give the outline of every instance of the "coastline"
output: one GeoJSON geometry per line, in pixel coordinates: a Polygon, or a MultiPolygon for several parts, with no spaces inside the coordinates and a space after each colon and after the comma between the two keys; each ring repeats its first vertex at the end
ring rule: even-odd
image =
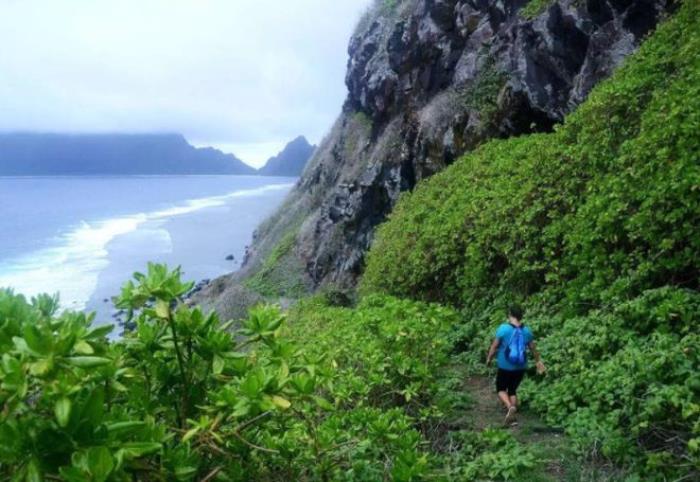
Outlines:
{"type": "Polygon", "coordinates": [[[224,202],[192,211],[163,218],[152,219],[142,224],[138,229],[114,239],[106,247],[109,265],[99,273],[96,286],[86,305],[88,310],[96,312],[96,325],[114,323],[116,314],[111,297],[118,295],[120,286],[130,279],[134,272],[145,270],[148,262],[164,263],[172,267],[181,266],[184,279],[198,283],[233,272],[238,269],[254,230],[279,204],[291,186],[287,184],[280,184],[274,189],[262,190],[255,195],[221,196],[224,202]]]}
{"type": "MultiPolygon", "coordinates": [[[[199,181],[178,200],[151,203],[150,211],[132,212],[128,202],[116,216],[99,217],[105,200],[99,200],[92,216],[82,214],[53,237],[42,241],[40,250],[31,249],[20,255],[0,260],[0,286],[12,288],[28,297],[42,292],[53,293],[60,290],[62,309],[96,311],[95,325],[115,324],[112,299],[136,271],[145,271],[148,262],[165,263],[172,267],[182,266],[184,279],[199,281],[231,273],[238,268],[254,230],[280,203],[294,183],[294,178],[269,178],[241,183],[233,182],[228,192],[223,191],[220,178],[214,189],[208,188],[209,184],[199,181]],[[208,191],[213,192],[211,196],[201,196],[208,191]]],[[[133,206],[130,192],[119,190],[108,199],[115,205],[124,204],[119,200],[125,196],[133,206]]],[[[148,195],[146,190],[157,180],[149,180],[147,184],[137,183],[138,196],[148,195]]],[[[80,196],[82,203],[90,197],[80,196]]],[[[101,188],[94,195],[103,195],[101,188]]]]}

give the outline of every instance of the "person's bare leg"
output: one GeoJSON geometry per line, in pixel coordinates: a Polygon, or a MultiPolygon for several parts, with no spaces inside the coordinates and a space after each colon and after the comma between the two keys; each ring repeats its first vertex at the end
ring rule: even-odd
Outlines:
{"type": "Polygon", "coordinates": [[[508,413],[506,417],[506,423],[510,423],[513,425],[517,424],[516,418],[517,416],[517,410],[519,409],[518,404],[517,395],[512,395],[508,397],[511,404],[511,408],[509,408],[508,413]]]}
{"type": "Polygon", "coordinates": [[[502,403],[504,404],[506,409],[508,409],[511,407],[511,403],[510,398],[507,393],[506,391],[498,391],[498,396],[502,403]]]}
{"type": "MultiPolygon", "coordinates": [[[[498,392],[499,397],[506,407],[507,411],[504,422],[506,425],[511,424],[514,420],[516,414],[516,410],[517,410],[516,406],[513,402],[514,396],[509,396],[507,392],[503,391],[504,392],[498,392]]],[[[517,398],[515,401],[517,402],[517,398]]]]}

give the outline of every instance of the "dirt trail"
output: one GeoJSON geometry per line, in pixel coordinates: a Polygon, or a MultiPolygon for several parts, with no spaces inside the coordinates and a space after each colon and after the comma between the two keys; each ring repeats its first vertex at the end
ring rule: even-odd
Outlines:
{"type": "Polygon", "coordinates": [[[479,431],[489,428],[505,428],[511,431],[516,439],[536,451],[540,457],[546,464],[545,473],[553,480],[567,480],[565,466],[565,459],[570,451],[567,438],[560,429],[548,426],[535,414],[524,407],[518,414],[516,426],[508,427],[504,425],[505,410],[496,396],[493,379],[485,377],[470,377],[465,380],[464,388],[470,395],[472,399],[471,409],[460,420],[466,428],[479,431]]]}

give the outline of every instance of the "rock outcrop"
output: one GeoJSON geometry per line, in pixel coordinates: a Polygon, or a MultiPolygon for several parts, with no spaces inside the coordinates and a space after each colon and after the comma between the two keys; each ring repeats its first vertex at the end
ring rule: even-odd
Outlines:
{"type": "Polygon", "coordinates": [[[583,100],[595,84],[607,77],[673,7],[673,2],[661,0],[564,0],[545,2],[540,12],[523,13],[527,0],[413,0],[395,1],[379,0],[361,21],[350,43],[346,82],[349,92],[343,111],[326,139],[320,144],[299,182],[279,212],[259,228],[242,272],[231,278],[231,283],[259,271],[265,260],[285,236],[293,232],[295,243],[284,255],[295,258],[303,269],[298,274],[311,289],[326,284],[352,287],[362,270],[363,256],[372,241],[374,230],[389,214],[398,196],[489,138],[511,136],[538,131],[548,131],[583,100]]]}

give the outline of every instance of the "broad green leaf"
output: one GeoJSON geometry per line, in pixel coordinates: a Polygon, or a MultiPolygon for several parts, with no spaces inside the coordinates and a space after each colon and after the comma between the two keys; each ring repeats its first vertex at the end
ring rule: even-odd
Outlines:
{"type": "Polygon", "coordinates": [[[89,421],[94,427],[101,423],[104,415],[104,390],[101,388],[95,388],[83,405],[80,417],[81,419],[89,421]]]}
{"type": "Polygon", "coordinates": [[[241,418],[248,415],[251,411],[251,407],[249,403],[245,399],[241,399],[235,404],[233,414],[231,415],[235,418],[241,418]]]}
{"type": "Polygon", "coordinates": [[[115,390],[124,393],[129,391],[129,390],[126,386],[121,383],[117,381],[112,381],[111,383],[111,387],[115,390]]]}
{"type": "Polygon", "coordinates": [[[39,354],[30,349],[25,339],[20,337],[16,336],[12,338],[14,344],[18,351],[22,352],[23,353],[34,355],[39,355],[39,354]]]}
{"type": "Polygon", "coordinates": [[[115,325],[103,325],[105,326],[100,326],[92,329],[84,338],[94,340],[96,339],[100,339],[106,336],[113,331],[115,325]]]}
{"type": "Polygon", "coordinates": [[[91,356],[75,356],[71,357],[65,357],[66,362],[74,366],[85,368],[89,368],[107,365],[113,362],[112,360],[103,357],[91,356]]]}
{"type": "Polygon", "coordinates": [[[190,480],[191,477],[196,474],[198,468],[190,466],[179,466],[175,468],[175,475],[178,480],[190,480]]]}
{"type": "Polygon", "coordinates": [[[251,398],[254,398],[258,396],[262,388],[261,382],[257,372],[251,370],[241,384],[240,389],[242,393],[251,398]]]}
{"type": "Polygon", "coordinates": [[[146,423],[142,421],[126,421],[124,422],[120,422],[108,424],[106,426],[109,433],[115,436],[118,436],[131,433],[146,426],[146,423]]]}
{"type": "Polygon", "coordinates": [[[43,480],[42,474],[40,468],[38,461],[36,459],[32,459],[29,463],[26,468],[26,482],[42,482],[43,480]]]}
{"type": "Polygon", "coordinates": [[[278,395],[275,395],[271,397],[274,404],[276,406],[282,409],[287,409],[291,406],[291,402],[288,400],[278,395]]]}
{"type": "Polygon", "coordinates": [[[77,467],[73,466],[64,466],[59,469],[59,474],[61,475],[62,479],[68,482],[90,482],[89,476],[84,471],[77,467]]]}
{"type": "Polygon", "coordinates": [[[42,376],[47,374],[53,369],[54,365],[53,358],[46,358],[37,361],[29,365],[30,373],[37,376],[42,376]]]}
{"type": "Polygon", "coordinates": [[[188,441],[196,435],[201,429],[201,427],[194,427],[186,432],[182,439],[183,444],[184,443],[188,441]]]}
{"type": "Polygon", "coordinates": [[[289,374],[289,367],[287,363],[283,361],[281,364],[279,372],[279,376],[282,380],[286,380],[288,378],[289,374]]]}
{"type": "Polygon", "coordinates": [[[91,473],[96,481],[102,482],[106,480],[114,467],[114,461],[110,451],[105,447],[102,446],[89,449],[88,454],[88,465],[90,473],[91,473]]]}
{"type": "Polygon", "coordinates": [[[221,357],[218,355],[214,355],[212,363],[212,370],[215,375],[217,375],[221,374],[224,368],[225,364],[225,360],[221,357]]]}
{"type": "Polygon", "coordinates": [[[154,442],[130,442],[122,445],[122,449],[127,457],[128,458],[136,458],[140,457],[157,452],[162,449],[162,444],[154,442]]]}
{"type": "Polygon", "coordinates": [[[70,398],[64,397],[55,402],[54,411],[56,419],[60,427],[64,428],[68,425],[70,418],[72,404],[70,398]]]}
{"type": "Polygon", "coordinates": [[[51,340],[41,333],[36,326],[30,324],[25,326],[23,333],[23,337],[28,347],[35,353],[39,355],[48,355],[51,351],[51,340]]]}
{"type": "Polygon", "coordinates": [[[162,319],[166,319],[170,317],[170,306],[169,302],[165,301],[166,300],[158,299],[155,305],[155,311],[157,316],[162,319]]]}
{"type": "Polygon", "coordinates": [[[75,352],[81,355],[91,355],[95,352],[93,348],[90,344],[83,340],[80,340],[75,343],[74,348],[75,352]]]}
{"type": "Polygon", "coordinates": [[[313,397],[315,401],[319,407],[325,410],[330,410],[328,411],[334,410],[335,407],[329,401],[322,397],[316,396],[314,397],[313,397]]]}

